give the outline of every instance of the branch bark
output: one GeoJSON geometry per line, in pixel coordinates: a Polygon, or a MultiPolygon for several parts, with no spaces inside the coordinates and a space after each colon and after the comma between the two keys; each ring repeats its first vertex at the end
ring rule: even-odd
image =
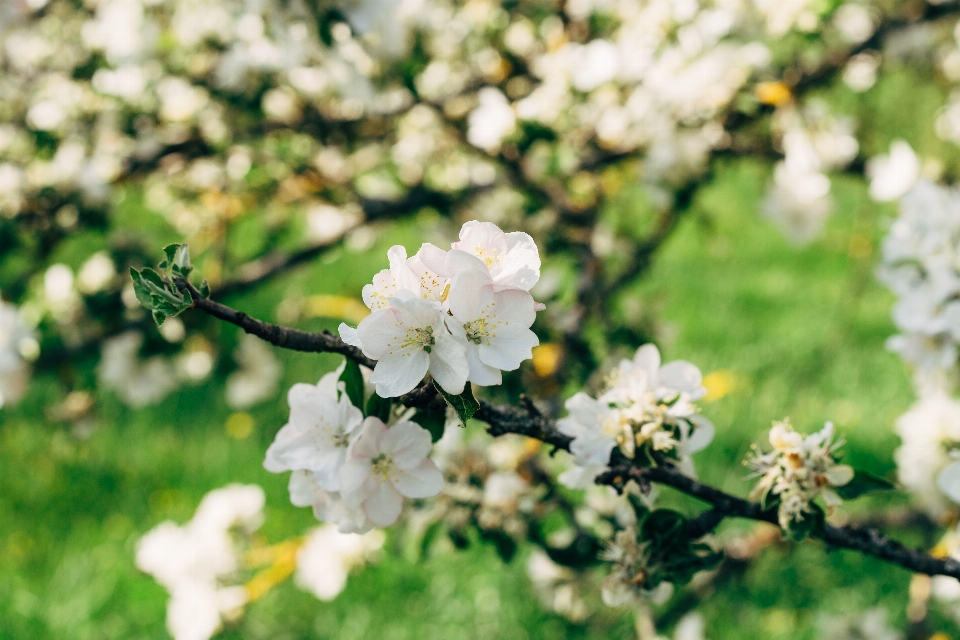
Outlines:
{"type": "MultiPolygon", "coordinates": [[[[670,467],[642,467],[631,461],[617,460],[612,468],[597,478],[598,484],[607,484],[621,490],[631,479],[642,485],[651,482],[669,486],[710,505],[711,509],[692,521],[695,533],[705,535],[726,518],[742,518],[776,524],[776,513],[765,510],[758,504],[730,495],[719,489],[699,482],[670,467]]],[[[220,303],[202,297],[191,285],[184,283],[194,297],[195,308],[239,327],[279,347],[308,352],[341,354],[371,369],[376,363],[360,351],[327,332],[312,333],[262,322],[220,303]]],[[[943,575],[960,579],[960,562],[950,558],[936,558],[922,551],[910,549],[872,529],[852,526],[837,527],[828,525],[820,539],[830,547],[851,549],[925,575],[943,575]]],[[[554,421],[535,411],[481,401],[475,417],[487,423],[491,436],[515,434],[537,439],[558,449],[569,451],[572,439],[559,431],[554,421]]],[[[423,384],[406,397],[417,402],[430,402],[436,398],[427,390],[433,387],[423,384]]]]}

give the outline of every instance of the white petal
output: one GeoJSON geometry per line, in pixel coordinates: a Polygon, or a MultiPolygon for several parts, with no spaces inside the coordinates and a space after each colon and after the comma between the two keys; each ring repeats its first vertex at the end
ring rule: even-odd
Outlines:
{"type": "Polygon", "coordinates": [[[411,327],[417,327],[421,328],[430,327],[440,322],[442,317],[440,308],[437,303],[416,297],[398,296],[390,299],[391,308],[397,313],[398,321],[411,327]]]}
{"type": "Polygon", "coordinates": [[[363,504],[363,509],[370,521],[381,527],[392,525],[399,517],[402,510],[403,498],[390,482],[379,483],[363,504]]]}
{"type": "Polygon", "coordinates": [[[603,465],[592,465],[587,467],[575,466],[561,473],[557,478],[560,483],[570,489],[586,489],[594,485],[596,477],[607,468],[603,465]]]}
{"type": "Polygon", "coordinates": [[[409,498],[429,498],[437,495],[442,491],[444,484],[443,476],[433,461],[425,457],[417,466],[400,472],[391,480],[399,493],[409,498]]]}
{"type": "Polygon", "coordinates": [[[492,288],[489,284],[489,275],[485,268],[481,270],[475,269],[469,269],[461,271],[452,278],[450,291],[447,300],[451,312],[456,319],[463,323],[470,322],[478,317],[482,308],[494,301],[494,293],[492,288]]]}
{"type": "Polygon", "coordinates": [[[430,243],[424,243],[416,255],[426,267],[439,275],[446,277],[450,277],[450,273],[446,269],[447,252],[430,243]]]}
{"type": "Polygon", "coordinates": [[[585,428],[595,428],[603,418],[606,412],[604,407],[595,399],[583,392],[579,392],[566,401],[565,407],[575,421],[585,428]]]}
{"type": "Polygon", "coordinates": [[[670,389],[689,392],[691,396],[695,396],[702,391],[702,376],[700,370],[694,365],[686,361],[678,360],[669,363],[661,367],[659,371],[660,384],[670,389]]]}
{"type": "Polygon", "coordinates": [[[373,458],[381,453],[381,444],[387,429],[384,423],[378,418],[372,416],[365,419],[361,428],[359,437],[354,442],[350,448],[349,453],[349,457],[356,460],[373,458]]]}
{"type": "Polygon", "coordinates": [[[372,359],[379,360],[390,352],[401,340],[407,329],[401,323],[394,308],[390,308],[373,312],[359,323],[356,332],[362,346],[363,353],[372,359]]]}
{"type": "Polygon", "coordinates": [[[431,356],[419,349],[385,355],[379,360],[370,379],[371,383],[375,384],[377,394],[383,398],[397,397],[414,389],[424,377],[431,365],[431,356]]]}
{"type": "Polygon", "coordinates": [[[936,481],[939,488],[946,496],[956,503],[960,504],[960,460],[949,464],[943,468],[937,476],[936,481]]]}
{"type": "Polygon", "coordinates": [[[353,461],[349,460],[341,466],[339,473],[340,494],[347,506],[356,507],[363,503],[375,488],[376,483],[372,476],[372,469],[369,461],[353,461]]]}
{"type": "Polygon", "coordinates": [[[346,344],[360,348],[362,348],[362,343],[357,330],[342,322],[337,329],[341,338],[346,344]]]}
{"type": "Polygon", "coordinates": [[[637,351],[633,359],[634,364],[647,372],[651,386],[656,385],[658,379],[657,374],[659,370],[661,361],[659,351],[655,345],[651,344],[647,344],[640,347],[637,351]]]}
{"type": "Polygon", "coordinates": [[[480,359],[478,346],[473,344],[468,344],[466,353],[469,371],[469,375],[468,380],[475,385],[480,386],[493,386],[502,384],[502,375],[499,369],[484,364],[480,359]]]}
{"type": "Polygon", "coordinates": [[[442,388],[449,393],[457,395],[463,392],[469,372],[464,346],[454,340],[452,336],[435,333],[436,340],[429,357],[429,371],[433,377],[442,388]]]}
{"type": "Polygon", "coordinates": [[[702,450],[712,442],[715,432],[715,428],[711,421],[699,414],[693,414],[687,418],[693,423],[695,428],[693,432],[690,436],[686,444],[687,452],[691,454],[702,450]]]}
{"type": "Polygon", "coordinates": [[[517,331],[498,330],[496,338],[490,338],[490,344],[479,344],[479,354],[481,361],[488,365],[502,370],[511,371],[516,370],[524,360],[532,359],[532,348],[539,345],[539,340],[535,333],[527,328],[517,331]]]}
{"type": "Polygon", "coordinates": [[[616,445],[615,439],[596,432],[584,432],[573,440],[570,450],[579,466],[604,465],[608,464],[612,450],[616,445]]]}
{"type": "Polygon", "coordinates": [[[834,466],[827,470],[825,476],[828,482],[834,486],[842,486],[850,482],[854,476],[854,469],[849,465],[840,464],[834,466]]]}
{"type": "Polygon", "coordinates": [[[402,469],[412,468],[419,464],[429,453],[432,447],[432,440],[429,432],[418,424],[407,421],[397,423],[387,430],[381,440],[381,451],[390,456],[395,464],[402,469]]]}
{"type": "Polygon", "coordinates": [[[395,280],[398,290],[404,290],[413,292],[419,295],[420,282],[418,277],[409,268],[406,263],[407,257],[405,248],[400,245],[394,245],[387,252],[391,272],[395,280]]]}

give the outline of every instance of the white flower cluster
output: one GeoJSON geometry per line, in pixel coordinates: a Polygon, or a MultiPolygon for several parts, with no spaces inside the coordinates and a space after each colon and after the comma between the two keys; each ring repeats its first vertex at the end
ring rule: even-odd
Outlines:
{"type": "Polygon", "coordinates": [[[838,464],[835,458],[835,451],[843,444],[842,440],[834,441],[834,426],[828,421],[822,430],[805,437],[795,431],[788,421],[775,422],[768,437],[774,449],[766,454],[755,451],[746,463],[761,478],[749,497],[764,504],[771,494],[779,500],[778,517],[781,528],[787,530],[794,523],[804,520],[804,515],[809,513],[813,499],[821,496],[829,509],[841,503],[841,498],[830,488],[845,485],[853,479],[854,469],[848,465],[838,464]]]}
{"type": "Polygon", "coordinates": [[[268,450],[264,464],[267,470],[276,473],[292,471],[289,488],[292,502],[298,506],[310,506],[319,520],[337,523],[341,532],[367,532],[374,526],[389,526],[399,518],[404,498],[425,498],[437,495],[443,489],[443,477],[429,456],[432,446],[430,433],[411,421],[399,421],[389,427],[376,417],[363,418],[361,411],[353,405],[342,387],[338,389],[339,370],[322,377],[317,385],[296,384],[289,392],[290,417],[268,450]]]}
{"type": "Polygon", "coordinates": [[[845,166],[856,157],[859,146],[852,134],[852,125],[849,119],[836,118],[829,113],[823,103],[812,102],[802,111],[790,104],[779,109],[774,118],[774,127],[780,131],[784,159],[776,164],[772,183],[762,206],[765,216],[779,226],[790,240],[798,244],[808,243],[819,235],[834,205],[830,196],[831,184],[827,172],[845,166]]]}
{"type": "Polygon", "coordinates": [[[237,583],[237,575],[242,566],[240,541],[261,526],[265,494],[257,485],[230,485],[210,492],[204,497],[191,521],[181,527],[170,521],[163,522],[140,539],[137,546],[136,563],[138,568],[154,577],[170,594],[167,613],[167,628],[176,640],[206,640],[218,631],[223,623],[239,616],[248,599],[247,591],[237,583]]]}
{"type": "Polygon", "coordinates": [[[583,392],[577,393],[566,402],[565,406],[570,415],[558,421],[559,431],[573,438],[571,449],[576,467],[560,475],[560,481],[570,488],[586,488],[608,466],[613,448],[618,448],[625,457],[633,458],[638,448],[648,446],[652,451],[671,455],[677,458],[684,473],[693,474],[691,455],[707,446],[712,439],[714,430],[712,423],[700,414],[694,402],[706,393],[699,368],[686,361],[673,361],[662,366],[658,349],[648,344],[639,348],[632,360],[623,360],[610,376],[607,389],[596,400],[583,392]]]}
{"type": "Polygon", "coordinates": [[[917,371],[921,388],[933,383],[942,385],[944,374],[954,375],[960,342],[960,270],[960,191],[921,181],[903,197],[900,203],[901,212],[883,242],[883,254],[878,276],[899,298],[893,309],[893,319],[901,334],[890,339],[887,345],[917,371]]]}
{"type": "Polygon", "coordinates": [[[644,600],[651,601],[660,605],[670,598],[673,592],[673,585],[668,582],[661,582],[652,588],[645,586],[651,573],[651,559],[647,543],[638,542],[638,533],[635,527],[631,526],[618,531],[613,540],[601,555],[602,559],[612,564],[611,573],[604,579],[601,593],[604,603],[612,607],[622,606],[644,600]]]}
{"type": "Polygon", "coordinates": [[[31,329],[26,325],[22,316],[16,306],[0,300],[0,408],[18,401],[26,390],[30,377],[31,370],[29,362],[39,354],[39,346],[31,329]]]}
{"type": "Polygon", "coordinates": [[[446,392],[455,395],[462,393],[467,382],[481,386],[501,384],[501,371],[515,371],[523,361],[532,357],[532,348],[540,343],[530,328],[539,309],[529,292],[540,277],[540,259],[536,245],[530,236],[521,232],[505,233],[492,223],[472,221],[463,225],[459,239],[447,252],[431,244],[424,244],[415,256],[408,258],[402,245],[389,249],[390,268],[381,271],[363,290],[363,299],[372,312],[355,330],[342,323],[339,331],[345,342],[360,347],[365,355],[378,361],[370,381],[375,384],[377,394],[385,398],[399,396],[414,389],[428,372],[446,392]]]}
{"type": "Polygon", "coordinates": [[[298,585],[314,594],[319,600],[330,601],[337,597],[344,589],[351,569],[365,564],[383,545],[384,537],[380,531],[372,531],[362,535],[341,533],[335,525],[322,525],[309,533],[306,540],[297,552],[295,580],[298,585]]]}

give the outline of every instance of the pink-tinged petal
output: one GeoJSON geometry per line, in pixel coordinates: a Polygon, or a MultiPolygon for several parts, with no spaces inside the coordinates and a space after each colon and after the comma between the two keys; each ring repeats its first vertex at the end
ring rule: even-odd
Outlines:
{"type": "Polygon", "coordinates": [[[469,372],[468,379],[472,384],[479,386],[495,386],[502,384],[502,375],[499,369],[484,364],[480,359],[478,346],[473,344],[468,344],[466,352],[469,372]]]}
{"type": "Polygon", "coordinates": [[[357,336],[361,342],[363,353],[368,357],[378,360],[388,353],[397,344],[401,341],[406,329],[400,321],[395,310],[391,308],[373,312],[362,320],[357,327],[357,336]]]}
{"type": "Polygon", "coordinates": [[[378,526],[383,527],[391,525],[397,521],[402,510],[403,498],[390,482],[379,483],[363,504],[363,510],[371,522],[378,526]]]}
{"type": "Polygon", "coordinates": [[[511,371],[517,369],[523,361],[532,358],[532,348],[539,344],[539,340],[535,333],[528,329],[522,329],[518,331],[511,331],[497,330],[497,338],[491,338],[490,344],[479,344],[479,356],[482,362],[492,367],[507,371],[511,371]]]}
{"type": "Polygon", "coordinates": [[[383,398],[397,397],[411,391],[423,379],[431,364],[431,357],[422,350],[419,349],[385,355],[378,362],[369,381],[376,385],[376,393],[383,398]]]}
{"type": "Polygon", "coordinates": [[[463,392],[469,372],[464,346],[456,341],[453,337],[435,332],[436,341],[429,356],[429,371],[438,384],[449,393],[457,395],[463,392]]]}
{"type": "Polygon", "coordinates": [[[353,443],[349,449],[348,455],[350,459],[359,460],[372,458],[380,454],[381,450],[381,441],[387,429],[384,423],[378,418],[372,416],[365,419],[361,427],[359,436],[353,443]]]}
{"type": "Polygon", "coordinates": [[[482,260],[472,253],[464,250],[453,249],[447,253],[446,264],[446,269],[452,278],[462,271],[475,270],[483,274],[486,284],[493,284],[493,282],[486,265],[482,260]]]}
{"type": "Polygon", "coordinates": [[[489,276],[486,270],[468,269],[456,274],[451,281],[450,290],[447,299],[447,303],[452,314],[460,323],[467,323],[479,317],[481,310],[495,300],[493,289],[489,285],[489,276]]]}
{"type": "Polygon", "coordinates": [[[389,456],[400,469],[405,469],[414,467],[428,455],[432,447],[432,440],[429,432],[418,424],[408,421],[398,422],[387,430],[381,440],[381,452],[389,456]]]}
{"type": "Polygon", "coordinates": [[[444,277],[449,277],[450,275],[446,268],[447,252],[440,248],[430,243],[424,243],[416,255],[425,266],[432,271],[444,277]]]}
{"type": "Polygon", "coordinates": [[[659,371],[660,384],[668,388],[688,392],[691,396],[699,394],[702,396],[702,376],[700,370],[690,362],[680,360],[674,361],[662,366],[659,371]]]}
{"type": "Polygon", "coordinates": [[[651,344],[647,344],[640,347],[637,351],[633,359],[634,364],[648,373],[648,381],[651,386],[656,386],[658,378],[657,376],[660,366],[661,359],[659,351],[655,345],[651,344]]]}
{"type": "Polygon", "coordinates": [[[438,495],[444,487],[444,477],[431,459],[425,457],[418,465],[412,468],[403,470],[390,479],[397,491],[404,496],[415,499],[426,498],[438,495]]]}
{"type": "Polygon", "coordinates": [[[483,249],[489,254],[494,250],[501,255],[507,253],[509,246],[506,235],[502,230],[493,223],[487,222],[469,221],[462,226],[460,234],[460,240],[455,248],[477,255],[483,249]]]}
{"type": "Polygon", "coordinates": [[[400,245],[395,245],[389,249],[387,253],[390,266],[390,272],[393,276],[398,290],[404,290],[413,292],[419,295],[419,280],[406,264],[407,256],[405,248],[400,245]]]}
{"type": "Polygon", "coordinates": [[[346,344],[360,348],[362,348],[362,342],[358,333],[357,329],[351,327],[345,323],[341,323],[338,328],[338,332],[341,338],[346,344]]]}
{"type": "Polygon", "coordinates": [[[507,234],[509,249],[498,269],[491,270],[494,275],[494,281],[497,289],[512,288],[528,291],[539,282],[541,262],[537,248],[533,240],[528,234],[520,232],[514,232],[507,234]]]}
{"type": "Polygon", "coordinates": [[[377,484],[373,477],[371,464],[367,461],[353,461],[349,460],[340,467],[339,476],[340,495],[347,505],[355,508],[360,506],[375,489],[377,484]]]}

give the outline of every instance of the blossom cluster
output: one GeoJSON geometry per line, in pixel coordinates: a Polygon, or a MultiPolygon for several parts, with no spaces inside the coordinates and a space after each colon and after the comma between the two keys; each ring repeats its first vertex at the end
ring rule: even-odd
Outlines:
{"type": "Polygon", "coordinates": [[[427,243],[410,259],[401,245],[389,249],[390,268],[380,271],[363,290],[363,299],[372,312],[355,330],[342,323],[339,331],[345,342],[361,348],[365,355],[378,361],[370,379],[381,398],[397,397],[414,389],[428,372],[448,394],[461,395],[467,382],[480,386],[501,384],[501,371],[513,371],[532,356],[532,350],[540,341],[530,328],[539,308],[529,293],[540,277],[540,257],[535,242],[524,232],[505,233],[493,223],[472,221],[463,225],[457,242],[447,251],[427,243]]]}
{"type": "Polygon", "coordinates": [[[136,563],[138,568],[154,577],[170,594],[167,613],[167,628],[176,640],[205,640],[215,634],[224,622],[238,618],[248,599],[248,593],[239,582],[239,573],[242,567],[241,554],[244,540],[260,527],[263,518],[264,492],[257,485],[230,485],[210,492],[203,498],[194,516],[187,524],[180,526],[170,521],[163,522],[140,539],[137,546],[136,563]]]}
{"type": "Polygon", "coordinates": [[[662,365],[658,349],[653,345],[644,345],[638,349],[632,360],[623,360],[610,375],[604,392],[596,399],[581,391],[567,400],[565,406],[570,415],[558,421],[558,430],[573,438],[570,448],[576,467],[561,475],[560,481],[572,488],[586,488],[606,467],[615,448],[628,458],[634,458],[640,448],[646,448],[650,454],[668,455],[677,460],[683,471],[693,476],[691,455],[707,446],[713,438],[713,424],[700,414],[695,403],[706,393],[699,368],[687,361],[675,361],[662,365]]]}
{"type": "Polygon", "coordinates": [[[376,526],[387,526],[399,519],[404,498],[425,498],[437,495],[443,489],[443,477],[429,456],[432,446],[431,436],[422,426],[407,420],[400,420],[388,426],[374,416],[365,418],[338,383],[340,372],[334,371],[323,376],[317,385],[297,384],[289,392],[290,417],[268,450],[264,464],[267,470],[276,473],[292,471],[289,487],[291,500],[296,506],[310,506],[319,520],[337,523],[341,532],[365,532],[376,526]]]}
{"type": "Polygon", "coordinates": [[[383,536],[377,532],[361,535],[339,533],[332,525],[315,528],[301,541],[282,543],[273,547],[259,546],[253,535],[263,522],[264,491],[259,486],[234,484],[209,492],[201,501],[192,519],[182,527],[170,521],[163,522],[143,536],[137,543],[136,562],[138,568],[154,577],[170,594],[167,612],[167,628],[175,640],[208,640],[224,626],[242,616],[244,606],[260,596],[293,571],[298,585],[325,601],[333,600],[345,587],[350,570],[365,563],[383,545],[383,536]],[[273,562],[273,567],[260,577],[244,582],[244,577],[265,562],[273,562]]]}
{"type": "Polygon", "coordinates": [[[26,390],[30,376],[30,361],[39,354],[39,346],[31,329],[27,326],[21,313],[14,305],[0,300],[0,408],[7,404],[12,404],[20,399],[26,390]]]}
{"type": "Polygon", "coordinates": [[[854,471],[851,466],[837,463],[836,450],[843,444],[842,440],[834,440],[834,425],[829,422],[818,432],[805,437],[795,431],[788,421],[775,422],[769,433],[769,441],[774,449],[766,454],[756,450],[747,461],[747,465],[761,478],[751,493],[751,499],[759,500],[762,505],[777,499],[778,518],[781,528],[786,531],[799,522],[810,516],[813,501],[821,496],[828,508],[833,508],[843,501],[832,488],[845,485],[853,479],[854,471]]]}

